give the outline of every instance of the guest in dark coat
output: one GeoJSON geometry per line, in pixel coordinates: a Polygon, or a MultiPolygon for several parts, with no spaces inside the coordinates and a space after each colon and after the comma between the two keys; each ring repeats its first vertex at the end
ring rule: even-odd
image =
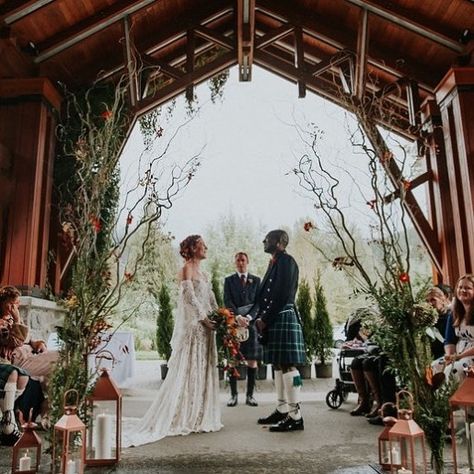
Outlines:
{"type": "Polygon", "coordinates": [[[264,362],[273,364],[275,371],[275,384],[278,402],[276,410],[269,416],[258,420],[258,424],[271,424],[270,431],[282,432],[299,430],[303,430],[304,426],[300,411],[300,396],[301,378],[296,367],[305,363],[305,349],[301,324],[295,308],[295,297],[298,285],[299,270],[294,258],[287,254],[285,250],[289,240],[288,234],[282,230],[275,230],[268,233],[264,240],[264,251],[272,255],[270,263],[259,290],[257,301],[259,309],[256,325],[261,334],[261,339],[264,345],[264,362]]]}
{"type": "MultiPolygon", "coordinates": [[[[235,257],[236,272],[225,278],[224,287],[224,300],[225,306],[233,311],[242,325],[248,326],[249,336],[247,340],[241,343],[240,349],[247,362],[247,381],[246,404],[250,406],[259,406],[254,397],[255,380],[257,369],[257,362],[262,360],[263,352],[260,344],[257,339],[257,332],[255,326],[255,319],[258,308],[255,302],[258,289],[260,285],[260,278],[247,272],[249,260],[248,255],[244,252],[238,252],[235,257]]],[[[230,407],[236,406],[238,402],[237,379],[235,376],[230,376],[229,380],[231,391],[231,397],[227,404],[230,407]]]]}

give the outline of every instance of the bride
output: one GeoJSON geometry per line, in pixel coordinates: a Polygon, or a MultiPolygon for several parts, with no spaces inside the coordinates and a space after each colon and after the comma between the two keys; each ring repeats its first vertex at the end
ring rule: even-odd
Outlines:
{"type": "Polygon", "coordinates": [[[156,441],[167,436],[184,435],[194,432],[208,432],[220,430],[222,426],[219,402],[219,385],[217,367],[217,357],[214,324],[207,316],[210,311],[217,308],[216,300],[206,276],[200,270],[200,261],[206,258],[207,248],[202,238],[198,235],[190,235],[180,245],[180,253],[186,261],[179,274],[180,283],[178,304],[173,334],[171,342],[172,353],[168,363],[168,372],[152,404],[141,420],[124,433],[122,447],[137,446],[156,441]]]}

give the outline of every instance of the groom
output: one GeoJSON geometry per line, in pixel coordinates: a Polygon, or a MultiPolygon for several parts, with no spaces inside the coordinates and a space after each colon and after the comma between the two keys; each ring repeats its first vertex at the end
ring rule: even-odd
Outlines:
{"type": "Polygon", "coordinates": [[[300,397],[301,377],[295,366],[305,364],[305,350],[301,324],[295,309],[295,296],[297,291],[299,270],[294,258],[287,254],[285,250],[289,240],[288,234],[282,230],[273,230],[267,234],[263,242],[265,252],[271,254],[272,258],[259,290],[257,301],[259,308],[256,325],[261,335],[261,341],[264,345],[264,362],[273,364],[275,371],[275,385],[278,403],[275,411],[267,417],[258,419],[258,423],[264,425],[270,425],[270,431],[281,432],[304,430],[304,425],[299,406],[300,397]]]}

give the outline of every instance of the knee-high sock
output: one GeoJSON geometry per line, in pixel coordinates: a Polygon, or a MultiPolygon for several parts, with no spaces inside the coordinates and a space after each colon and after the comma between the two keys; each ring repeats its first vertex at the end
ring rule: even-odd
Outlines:
{"type": "Polygon", "coordinates": [[[3,433],[8,434],[12,433],[17,427],[14,414],[14,405],[16,397],[16,383],[9,382],[5,384],[4,389],[3,408],[2,406],[3,414],[1,425],[1,429],[3,433]]]}
{"type": "Polygon", "coordinates": [[[275,370],[274,372],[276,393],[277,395],[277,410],[282,413],[288,413],[288,408],[287,399],[284,386],[283,379],[283,372],[280,370],[275,370]]]}
{"type": "Polygon", "coordinates": [[[252,367],[248,367],[247,370],[247,390],[246,395],[250,397],[254,397],[253,396],[255,385],[255,383],[257,368],[252,367]]]}
{"type": "Polygon", "coordinates": [[[300,403],[300,391],[302,383],[300,374],[298,370],[294,370],[283,374],[283,381],[288,403],[289,409],[289,415],[294,419],[300,419],[301,415],[299,403],[300,403]]]}
{"type": "Polygon", "coordinates": [[[235,396],[238,394],[237,387],[237,378],[233,376],[230,376],[229,379],[229,384],[231,392],[231,396],[235,396]]]}

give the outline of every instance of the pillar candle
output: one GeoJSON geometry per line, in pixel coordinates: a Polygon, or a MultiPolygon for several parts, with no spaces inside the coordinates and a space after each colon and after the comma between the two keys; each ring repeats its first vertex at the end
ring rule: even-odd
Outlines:
{"type": "Polygon", "coordinates": [[[413,474],[411,470],[407,469],[406,469],[402,467],[402,468],[398,470],[398,474],[413,474]]]}
{"type": "Polygon", "coordinates": [[[27,471],[31,469],[31,458],[32,457],[28,456],[28,450],[24,455],[24,456],[20,458],[19,463],[19,471],[27,471]]]}
{"type": "Polygon", "coordinates": [[[76,465],[75,461],[70,459],[70,460],[67,461],[66,472],[66,474],[76,474],[76,465]]]}
{"type": "Polygon", "coordinates": [[[470,424],[470,445],[471,455],[471,459],[474,460],[474,422],[473,422],[471,423],[470,424]]]}
{"type": "Polygon", "coordinates": [[[95,458],[98,459],[109,459],[112,457],[111,452],[111,441],[112,429],[111,416],[103,413],[97,416],[96,421],[96,435],[95,458]]]}
{"type": "Polygon", "coordinates": [[[393,446],[391,450],[391,463],[394,465],[400,465],[401,463],[401,455],[400,450],[397,446],[393,446]]]}

